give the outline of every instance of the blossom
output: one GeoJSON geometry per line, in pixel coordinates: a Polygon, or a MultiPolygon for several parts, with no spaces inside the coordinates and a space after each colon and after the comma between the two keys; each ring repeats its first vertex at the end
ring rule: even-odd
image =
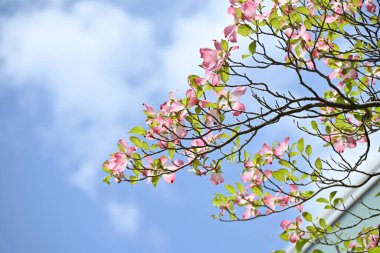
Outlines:
{"type": "Polygon", "coordinates": [[[376,5],[374,4],[372,0],[366,0],[364,3],[365,6],[368,12],[375,13],[376,9],[376,5]]]}
{"type": "Polygon", "coordinates": [[[222,173],[218,172],[215,172],[211,175],[210,180],[213,185],[217,185],[224,182],[224,177],[223,179],[222,173]]]}
{"type": "Polygon", "coordinates": [[[268,164],[271,164],[273,160],[273,153],[272,148],[270,148],[267,144],[263,144],[262,148],[258,153],[258,154],[263,155],[265,155],[266,160],[264,161],[268,164]]]}
{"type": "Polygon", "coordinates": [[[279,145],[277,147],[274,151],[274,155],[277,157],[282,157],[287,149],[288,148],[289,138],[290,137],[286,137],[284,141],[279,143],[279,145]]]}
{"type": "Polygon", "coordinates": [[[174,173],[170,173],[172,174],[167,174],[163,175],[163,177],[164,181],[170,184],[174,182],[176,178],[176,174],[174,173]]]}
{"type": "Polygon", "coordinates": [[[228,99],[227,101],[221,103],[220,106],[223,107],[225,106],[231,109],[234,116],[238,116],[242,114],[241,113],[245,111],[245,105],[239,101],[240,97],[244,95],[246,91],[246,87],[244,86],[242,87],[237,87],[232,90],[229,94],[228,99]]]}
{"type": "Polygon", "coordinates": [[[227,39],[228,36],[229,41],[236,43],[237,41],[237,32],[238,28],[237,25],[234,24],[232,25],[227,26],[224,30],[224,35],[227,39]]]}
{"type": "Polygon", "coordinates": [[[215,49],[205,48],[201,48],[200,50],[201,58],[203,59],[202,66],[206,71],[211,72],[218,70],[221,68],[224,62],[222,55],[222,50],[220,42],[214,40],[214,43],[215,49]]]}
{"type": "Polygon", "coordinates": [[[290,38],[293,39],[297,39],[301,37],[305,42],[310,41],[312,36],[311,33],[306,32],[306,28],[304,24],[303,23],[299,30],[295,30],[291,28],[288,28],[284,30],[285,34],[290,38]]]}

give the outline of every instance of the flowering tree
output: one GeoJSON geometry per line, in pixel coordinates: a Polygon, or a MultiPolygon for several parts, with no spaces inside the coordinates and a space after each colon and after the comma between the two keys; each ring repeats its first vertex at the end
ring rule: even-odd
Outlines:
{"type": "Polygon", "coordinates": [[[361,188],[371,179],[380,176],[380,172],[369,172],[360,165],[367,159],[371,143],[371,135],[380,129],[380,104],[378,83],[380,76],[380,35],[379,2],[355,0],[275,0],[271,1],[251,0],[229,0],[230,6],[227,11],[234,23],[224,29],[225,39],[213,41],[215,48],[202,48],[199,53],[203,61],[201,67],[206,71],[203,76],[190,75],[188,79],[189,88],[184,96],[178,98],[172,91],[169,98],[157,109],[145,103],[146,127],[135,126],[131,131],[130,143],[120,139],[118,145],[119,151],[111,155],[102,168],[107,173],[106,182],[113,178],[117,182],[129,182],[133,184],[144,180],[156,187],[161,178],[168,184],[174,183],[178,173],[187,168],[196,176],[208,176],[213,185],[224,184],[223,172],[231,162],[239,171],[241,178],[240,182],[225,185],[226,193],[216,194],[213,203],[219,210],[215,218],[234,221],[249,220],[296,208],[301,214],[293,220],[283,220],[280,224],[284,231],[279,237],[296,244],[297,252],[308,242],[330,245],[339,245],[338,251],[358,252],[380,252],[378,224],[363,228],[355,237],[345,235],[345,231],[361,225],[363,221],[380,215],[379,207],[366,205],[372,214],[361,216],[348,226],[330,225],[303,208],[303,204],[308,201],[320,202],[325,208],[350,214],[342,198],[333,188],[361,188]],[[268,128],[287,118],[293,119],[300,136],[312,136],[332,152],[326,157],[318,156],[306,139],[291,140],[285,132],[280,142],[255,146],[253,140],[268,128]],[[276,72],[282,69],[297,76],[297,82],[285,93],[278,84],[281,77],[276,72]],[[269,79],[270,83],[254,80],[260,72],[269,70],[278,75],[269,79]],[[249,41],[248,49],[238,45],[238,33],[244,41],[249,41]],[[356,149],[355,156],[346,157],[348,149],[356,149]],[[328,198],[320,197],[327,192],[328,198]]]}

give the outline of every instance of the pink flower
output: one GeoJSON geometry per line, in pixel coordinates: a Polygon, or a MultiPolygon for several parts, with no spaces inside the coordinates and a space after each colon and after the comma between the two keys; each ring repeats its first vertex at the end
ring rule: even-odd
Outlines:
{"type": "Polygon", "coordinates": [[[253,4],[252,2],[248,1],[241,5],[241,11],[245,20],[252,21],[252,19],[256,14],[256,12],[257,4],[253,4]]]}
{"type": "Polygon", "coordinates": [[[317,46],[318,50],[326,51],[331,50],[329,49],[333,46],[325,39],[321,38],[319,38],[317,42],[316,48],[317,46]]]}
{"type": "Polygon", "coordinates": [[[245,219],[245,220],[250,218],[251,216],[251,208],[249,207],[248,206],[242,215],[242,218],[245,219]]]}
{"type": "Polygon", "coordinates": [[[356,243],[354,242],[350,242],[348,246],[348,248],[353,249],[355,249],[356,245],[356,243]]]}
{"type": "Polygon", "coordinates": [[[170,184],[174,182],[176,178],[176,174],[174,173],[170,173],[172,174],[167,174],[163,175],[163,177],[164,181],[170,184]]]}
{"type": "Polygon", "coordinates": [[[271,148],[266,144],[263,144],[262,149],[257,153],[261,155],[265,155],[266,160],[264,161],[268,164],[271,164],[273,160],[273,152],[271,148]]]}
{"type": "Polygon", "coordinates": [[[236,23],[238,22],[238,19],[236,11],[234,7],[232,6],[230,6],[227,11],[227,13],[232,16],[233,16],[235,24],[236,23]]]}
{"type": "Polygon", "coordinates": [[[275,149],[274,154],[277,157],[282,157],[287,149],[288,147],[289,137],[286,137],[284,141],[280,143],[279,144],[277,148],[275,149]]]}
{"type": "Polygon", "coordinates": [[[299,240],[299,236],[295,233],[291,233],[289,237],[289,241],[293,243],[295,243],[299,240]]]}
{"type": "Polygon", "coordinates": [[[287,230],[293,223],[291,221],[287,220],[282,220],[280,224],[280,225],[283,230],[287,230]]]}
{"type": "Polygon", "coordinates": [[[210,180],[213,185],[217,185],[224,182],[224,179],[221,173],[219,172],[217,173],[215,172],[211,175],[210,180]]]}
{"type": "Polygon", "coordinates": [[[122,152],[124,152],[127,157],[130,157],[134,151],[136,151],[137,148],[135,146],[131,147],[129,147],[127,142],[125,140],[121,139],[120,139],[118,143],[120,148],[122,152]]]}
{"type": "Polygon", "coordinates": [[[364,3],[365,6],[368,12],[375,13],[376,9],[376,5],[374,4],[372,0],[366,0],[364,3]]]}
{"type": "Polygon", "coordinates": [[[275,199],[276,201],[275,197],[269,194],[263,197],[265,198],[263,199],[266,206],[267,207],[271,209],[272,210],[270,211],[275,210],[276,205],[275,204],[275,199]]]}
{"type": "Polygon", "coordinates": [[[290,196],[281,196],[277,197],[277,199],[278,205],[283,207],[288,205],[289,202],[291,198],[290,196]]]}
{"type": "Polygon", "coordinates": [[[116,152],[110,156],[110,159],[105,162],[104,165],[108,170],[112,171],[112,175],[119,179],[124,176],[123,171],[124,171],[129,160],[124,153],[120,152],[116,152]]]}
{"type": "Polygon", "coordinates": [[[224,36],[230,40],[228,41],[234,42],[232,43],[236,43],[237,41],[237,33],[238,27],[235,24],[227,26],[224,30],[224,36]]]}
{"type": "Polygon", "coordinates": [[[306,28],[304,24],[303,23],[299,30],[293,30],[292,28],[288,28],[284,31],[287,36],[292,39],[297,39],[301,37],[305,42],[310,41],[312,36],[311,33],[306,32],[306,28]]]}
{"type": "Polygon", "coordinates": [[[297,193],[298,191],[298,186],[293,184],[290,184],[289,187],[290,193],[297,193]]]}
{"type": "Polygon", "coordinates": [[[245,111],[245,105],[239,101],[240,97],[244,95],[246,91],[246,87],[244,86],[242,87],[237,87],[232,90],[229,95],[228,101],[223,101],[220,105],[221,109],[224,105],[225,106],[231,109],[234,116],[238,116],[242,114],[241,113],[245,111]]]}
{"type": "Polygon", "coordinates": [[[198,100],[193,89],[188,89],[186,93],[186,96],[188,99],[189,100],[187,105],[189,108],[193,106],[198,104],[199,101],[198,100]]]}
{"type": "Polygon", "coordinates": [[[350,148],[351,149],[355,148],[357,144],[355,139],[352,137],[347,137],[341,136],[336,139],[333,144],[334,149],[339,153],[343,153],[346,148],[350,148]]]}
{"type": "Polygon", "coordinates": [[[222,55],[222,50],[221,46],[219,42],[215,40],[214,43],[215,49],[205,48],[201,48],[200,51],[201,57],[203,60],[202,67],[205,69],[209,72],[213,72],[219,70],[222,66],[224,62],[222,55]]]}
{"type": "Polygon", "coordinates": [[[245,172],[242,177],[242,179],[241,177],[242,182],[250,182],[252,179],[255,173],[255,170],[252,170],[245,172]]]}

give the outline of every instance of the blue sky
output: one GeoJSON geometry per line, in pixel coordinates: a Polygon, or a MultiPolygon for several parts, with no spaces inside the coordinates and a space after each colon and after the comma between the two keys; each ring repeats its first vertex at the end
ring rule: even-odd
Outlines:
{"type": "Polygon", "coordinates": [[[0,221],[0,252],[22,253],[27,252],[106,252],[214,252],[243,251],[255,248],[260,253],[284,246],[276,236],[280,231],[277,219],[228,224],[212,220],[210,215],[216,212],[211,203],[213,194],[223,188],[210,185],[208,178],[195,178],[185,173],[180,174],[176,183],[172,185],[161,184],[157,189],[143,183],[134,187],[127,185],[106,186],[102,181],[101,164],[114,149],[116,141],[121,137],[127,138],[126,131],[131,127],[144,122],[141,104],[147,101],[155,105],[160,104],[170,91],[177,89],[181,92],[186,88],[186,75],[201,72],[197,66],[200,62],[199,47],[211,46],[213,38],[221,38],[223,28],[231,22],[226,13],[227,1],[144,1],[61,1],[5,1],[1,1],[0,52],[0,156],[2,163],[0,189],[1,212],[0,221]]]}
{"type": "MultiPolygon", "coordinates": [[[[200,63],[198,49],[212,45],[213,38],[221,38],[223,29],[231,20],[226,13],[228,1],[213,0],[159,1],[120,0],[116,1],[75,1],[63,0],[47,1],[2,0],[0,5],[0,157],[2,161],[0,183],[0,252],[9,253],[39,252],[135,252],[240,252],[245,251],[266,252],[287,246],[278,237],[281,217],[275,216],[251,222],[223,223],[211,219],[210,215],[216,212],[211,203],[214,192],[223,191],[223,186],[212,186],[207,178],[194,178],[191,174],[180,173],[174,185],[161,184],[157,189],[143,183],[132,187],[125,184],[109,187],[102,182],[101,164],[115,148],[115,144],[132,126],[143,124],[142,103],[147,101],[156,106],[166,99],[168,91],[176,90],[180,93],[186,89],[186,75],[203,71],[196,66],[200,63]]],[[[260,138],[260,145],[268,139],[260,138]]]]}

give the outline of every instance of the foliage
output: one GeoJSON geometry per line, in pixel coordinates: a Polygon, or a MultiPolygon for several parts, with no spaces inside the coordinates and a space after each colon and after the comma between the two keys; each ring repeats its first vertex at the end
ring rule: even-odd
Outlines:
{"type": "Polygon", "coordinates": [[[215,48],[201,48],[200,52],[205,75],[200,77],[193,75],[188,78],[189,88],[183,98],[177,98],[175,93],[171,92],[169,98],[156,110],[148,104],[143,104],[147,127],[136,127],[131,130],[130,144],[123,140],[118,143],[119,151],[111,155],[102,168],[108,174],[104,182],[108,182],[112,177],[117,182],[129,182],[133,184],[145,180],[156,186],[161,178],[168,183],[173,183],[178,172],[188,168],[197,176],[209,176],[213,185],[224,183],[223,171],[230,162],[241,171],[241,182],[225,185],[226,194],[216,194],[213,203],[220,211],[214,217],[223,220],[249,220],[296,208],[302,213],[293,220],[283,220],[280,224],[284,231],[279,237],[295,244],[299,253],[307,242],[331,245],[344,245],[341,251],[354,252],[379,252],[379,231],[377,227],[364,227],[355,238],[344,237],[344,232],[366,220],[380,215],[380,209],[372,208],[372,215],[359,217],[358,221],[345,227],[331,224],[307,211],[303,211],[303,203],[313,200],[337,212],[349,212],[344,204],[344,199],[331,188],[361,188],[371,179],[380,176],[379,172],[370,172],[360,166],[366,160],[371,143],[371,135],[380,129],[380,104],[378,83],[380,76],[380,36],[379,2],[352,0],[348,1],[330,0],[276,0],[272,1],[248,0],[230,0],[228,11],[234,22],[224,29],[225,39],[213,41],[215,48]],[[253,152],[252,142],[264,130],[287,118],[293,119],[302,138],[292,142],[285,132],[283,140],[272,145],[264,144],[258,152],[253,152]],[[297,76],[299,82],[286,92],[280,92],[281,75],[271,78],[271,84],[252,80],[263,71],[277,71],[280,68],[297,76]],[[313,151],[315,145],[306,141],[310,137],[318,138],[333,154],[326,158],[313,151]],[[247,50],[238,46],[238,34],[250,41],[247,50]],[[358,149],[357,157],[345,157],[346,149],[358,149]],[[333,241],[326,239],[331,235],[336,235],[337,240],[333,241]],[[244,52],[238,61],[236,56],[240,49],[244,52]],[[320,197],[323,192],[329,193],[328,199],[320,197]],[[363,178],[359,183],[352,179],[358,177],[363,178]]]}

